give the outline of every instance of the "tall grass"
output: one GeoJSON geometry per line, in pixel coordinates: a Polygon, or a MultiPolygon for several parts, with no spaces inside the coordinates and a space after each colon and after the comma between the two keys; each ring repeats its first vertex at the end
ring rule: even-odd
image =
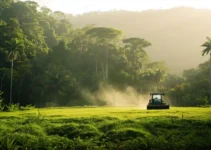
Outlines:
{"type": "Polygon", "coordinates": [[[54,150],[79,149],[85,150],[90,149],[120,149],[124,150],[145,149],[210,149],[211,145],[211,108],[172,108],[169,110],[154,110],[148,111],[135,108],[98,107],[95,108],[59,108],[43,109],[37,110],[35,109],[23,111],[7,112],[0,112],[0,149],[41,149],[45,150],[54,149],[54,150]]]}

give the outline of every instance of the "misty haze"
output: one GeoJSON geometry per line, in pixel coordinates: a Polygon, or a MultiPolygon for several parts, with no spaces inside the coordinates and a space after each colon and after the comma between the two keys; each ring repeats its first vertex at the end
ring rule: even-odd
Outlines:
{"type": "Polygon", "coordinates": [[[211,10],[196,9],[192,8],[184,7],[175,8],[164,10],[149,10],[141,12],[123,11],[97,12],[93,12],[81,15],[78,15],[72,18],[72,22],[75,27],[82,27],[88,24],[94,24],[97,26],[113,27],[114,28],[121,29],[124,33],[124,37],[137,37],[144,38],[151,42],[152,46],[146,49],[147,52],[153,61],[165,61],[167,66],[170,68],[173,73],[181,74],[184,69],[194,68],[198,66],[198,64],[203,62],[209,58],[207,57],[202,57],[201,53],[202,47],[201,48],[202,43],[206,40],[206,35],[211,35],[211,31],[209,29],[211,25],[211,22],[209,18],[211,14],[211,10]]]}

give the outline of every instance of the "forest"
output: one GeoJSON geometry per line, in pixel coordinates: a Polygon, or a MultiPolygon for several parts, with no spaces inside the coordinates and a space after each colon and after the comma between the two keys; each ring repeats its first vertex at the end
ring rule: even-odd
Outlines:
{"type": "MultiPolygon", "coordinates": [[[[102,87],[110,86],[119,91],[123,91],[129,87],[133,88],[141,95],[148,94],[153,91],[160,91],[166,93],[170,104],[176,106],[190,106],[209,105],[211,102],[209,95],[209,79],[210,61],[206,61],[198,65],[198,67],[184,70],[181,76],[171,73],[164,61],[153,61],[146,50],[154,44],[141,35],[128,37],[123,36],[124,31],[110,27],[99,26],[91,24],[81,27],[73,27],[71,17],[60,11],[53,11],[46,7],[40,7],[37,2],[29,1],[20,1],[10,0],[4,1],[0,0],[0,7],[0,95],[1,103],[10,104],[18,104],[23,106],[32,105],[37,107],[56,106],[73,106],[96,105],[98,106],[107,105],[105,101],[99,97],[94,103],[85,95],[83,91],[89,91],[90,94],[98,92],[102,87]]],[[[201,54],[205,55],[210,53],[211,47],[211,41],[208,37],[201,45],[204,49],[201,54]]]]}

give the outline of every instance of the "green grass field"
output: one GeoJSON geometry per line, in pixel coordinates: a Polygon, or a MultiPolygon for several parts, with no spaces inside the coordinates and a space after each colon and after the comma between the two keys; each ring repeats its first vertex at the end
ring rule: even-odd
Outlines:
{"type": "Polygon", "coordinates": [[[0,112],[0,149],[22,149],[26,150],[33,149],[55,150],[72,149],[86,150],[99,149],[123,150],[148,149],[211,149],[211,108],[191,108],[173,107],[168,110],[146,110],[135,107],[73,107],[71,108],[56,108],[34,109],[25,111],[9,112],[0,112]]]}

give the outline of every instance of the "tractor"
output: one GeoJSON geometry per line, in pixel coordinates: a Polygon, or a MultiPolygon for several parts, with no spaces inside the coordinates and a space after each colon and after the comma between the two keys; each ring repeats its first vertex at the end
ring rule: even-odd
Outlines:
{"type": "Polygon", "coordinates": [[[150,93],[151,99],[150,99],[148,104],[147,107],[148,111],[150,109],[169,109],[169,105],[166,104],[163,100],[164,93],[156,92],[152,93],[150,93]]]}

